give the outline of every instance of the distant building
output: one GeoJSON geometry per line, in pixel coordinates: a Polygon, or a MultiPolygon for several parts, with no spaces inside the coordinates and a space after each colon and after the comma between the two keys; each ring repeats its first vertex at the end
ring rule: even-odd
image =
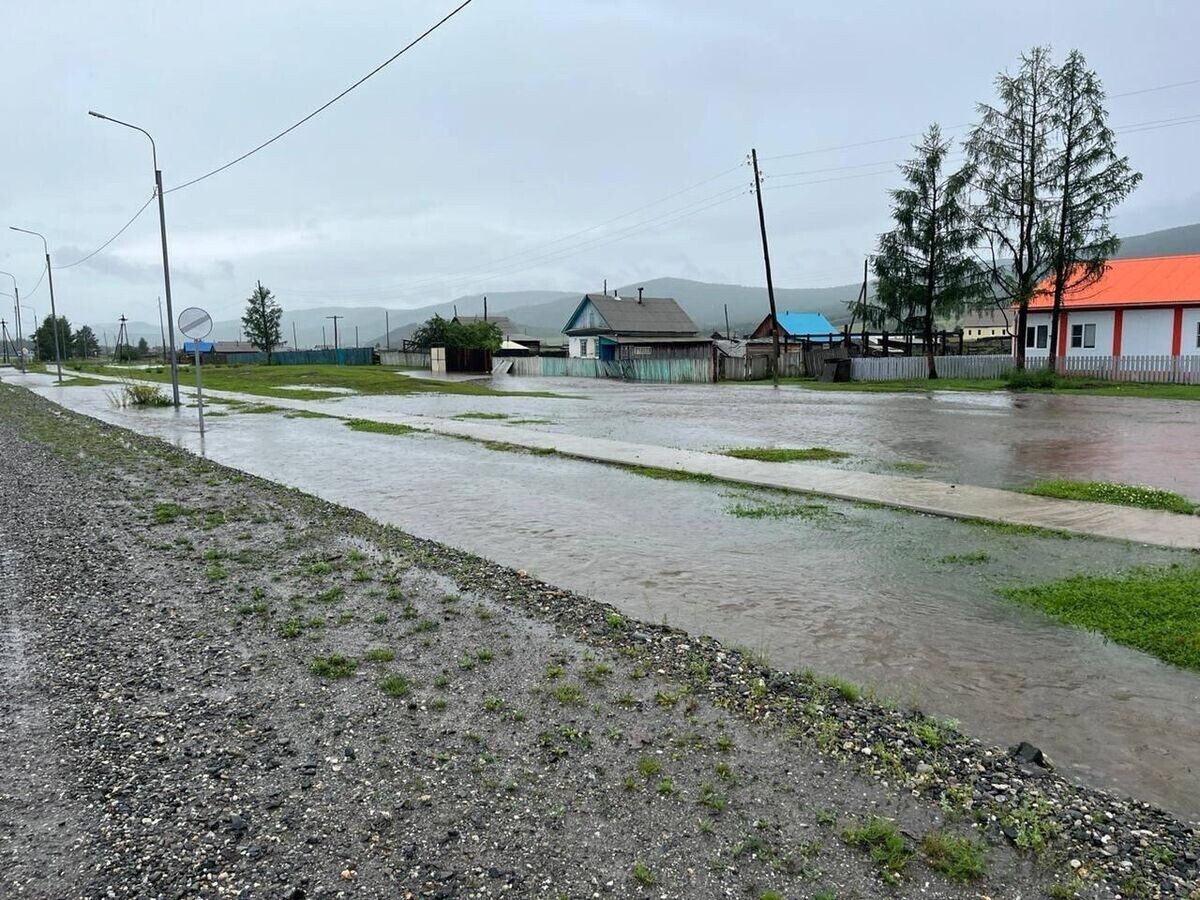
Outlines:
{"type": "Polygon", "coordinates": [[[956,330],[961,329],[964,342],[970,343],[982,340],[997,339],[1011,339],[1014,326],[1012,312],[1007,313],[998,309],[994,309],[969,314],[957,324],[956,330]]]}
{"type": "MultiPolygon", "coordinates": [[[[1200,356],[1200,254],[1134,259],[1110,260],[1103,275],[1094,283],[1067,291],[1060,310],[1057,356],[1200,356]]],[[[1046,278],[1030,303],[1023,340],[1028,357],[1048,356],[1053,304],[1053,282],[1046,278]]]]}
{"type": "MultiPolygon", "coordinates": [[[[831,334],[834,340],[841,339],[841,331],[830,323],[823,314],[807,312],[787,312],[776,314],[780,341],[798,342],[806,340],[810,342],[829,342],[831,334]]],[[[751,340],[772,339],[771,317],[768,313],[750,335],[751,340]]]]}
{"type": "Polygon", "coordinates": [[[570,358],[597,359],[602,361],[647,358],[684,358],[711,359],[713,340],[700,334],[695,324],[673,298],[619,298],[598,294],[587,294],[580,302],[562,331],[568,338],[568,354],[570,358]]]}
{"type": "Polygon", "coordinates": [[[502,344],[501,352],[516,352],[519,348],[502,346],[507,343],[520,345],[519,351],[528,351],[535,354],[541,349],[541,339],[527,334],[521,331],[518,326],[507,317],[501,316],[488,316],[485,320],[484,316],[454,316],[452,321],[462,325],[468,325],[485,321],[497,327],[501,333],[502,344]]]}

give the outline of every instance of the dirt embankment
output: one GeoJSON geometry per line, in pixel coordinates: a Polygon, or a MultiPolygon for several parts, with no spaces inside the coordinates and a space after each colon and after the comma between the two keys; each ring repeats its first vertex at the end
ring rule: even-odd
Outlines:
{"type": "Polygon", "coordinates": [[[1196,836],[1160,812],[1068,784],[1033,762],[988,751],[944,725],[871,703],[849,686],[773,671],[751,655],[666,628],[628,621],[609,608],[449,548],[411,538],[345,510],[204,462],[167,446],[63,412],[21,390],[0,386],[0,753],[0,835],[0,894],[31,897],[467,897],[1031,897],[1049,885],[1060,896],[1188,894],[1196,888],[1196,836]]]}

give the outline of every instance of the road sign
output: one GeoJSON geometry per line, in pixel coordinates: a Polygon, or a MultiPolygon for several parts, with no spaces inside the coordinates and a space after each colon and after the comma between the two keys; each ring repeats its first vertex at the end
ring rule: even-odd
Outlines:
{"type": "Polygon", "coordinates": [[[184,335],[198,341],[208,337],[212,330],[213,320],[208,312],[200,308],[191,307],[184,310],[180,315],[178,321],[179,326],[184,335]]]}
{"type": "MultiPolygon", "coordinates": [[[[179,328],[184,335],[193,339],[192,347],[194,355],[197,391],[197,406],[201,439],[204,435],[204,425],[201,368],[201,341],[211,333],[213,322],[209,313],[201,308],[191,307],[181,312],[178,321],[179,328]]],[[[211,350],[212,344],[204,345],[211,350]]]]}

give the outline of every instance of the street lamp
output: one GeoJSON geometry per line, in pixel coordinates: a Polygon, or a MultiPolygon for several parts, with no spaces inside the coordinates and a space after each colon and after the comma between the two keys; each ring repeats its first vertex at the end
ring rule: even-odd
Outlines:
{"type": "Polygon", "coordinates": [[[58,381],[61,386],[63,379],[61,361],[61,351],[58,330],[58,319],[56,311],[52,272],[51,259],[45,237],[36,231],[10,226],[11,230],[36,236],[40,238],[43,244],[45,257],[46,273],[48,281],[52,313],[52,332],[54,340],[55,354],[58,381]]]}
{"type": "Polygon", "coordinates": [[[144,128],[89,110],[90,116],[117,124],[140,132],[148,138],[151,144],[160,222],[160,229],[168,330],[173,401],[176,408],[180,406],[180,399],[175,339],[175,325],[173,313],[163,189],[162,174],[157,162],[156,146],[153,138],[144,128]]]}
{"type": "Polygon", "coordinates": [[[0,271],[0,275],[6,275],[12,280],[13,286],[13,294],[18,342],[18,361],[21,372],[24,374],[26,370],[22,346],[24,339],[21,322],[20,312],[21,306],[19,300],[19,292],[15,276],[7,272],[0,271]]]}

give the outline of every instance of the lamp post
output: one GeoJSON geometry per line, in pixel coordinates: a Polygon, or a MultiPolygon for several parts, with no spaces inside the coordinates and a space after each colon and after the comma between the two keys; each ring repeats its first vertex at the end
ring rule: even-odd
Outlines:
{"type": "Polygon", "coordinates": [[[48,281],[52,313],[52,332],[54,340],[56,366],[59,385],[63,380],[61,362],[61,351],[58,330],[58,324],[52,273],[51,259],[45,237],[36,231],[10,226],[11,230],[36,236],[40,238],[43,244],[45,258],[46,274],[48,281]]]}
{"type": "Polygon", "coordinates": [[[0,275],[6,275],[12,280],[13,286],[13,294],[18,344],[17,348],[18,362],[21,372],[25,373],[25,363],[21,345],[24,343],[20,313],[21,305],[19,301],[19,291],[15,276],[7,272],[0,271],[0,275]]]}
{"type": "Polygon", "coordinates": [[[181,404],[180,399],[175,337],[175,322],[173,313],[163,189],[162,174],[157,162],[156,146],[153,138],[144,128],[89,110],[90,116],[117,124],[140,132],[148,138],[151,144],[155,179],[155,190],[158,201],[162,255],[168,331],[173,402],[177,409],[181,404]]]}

